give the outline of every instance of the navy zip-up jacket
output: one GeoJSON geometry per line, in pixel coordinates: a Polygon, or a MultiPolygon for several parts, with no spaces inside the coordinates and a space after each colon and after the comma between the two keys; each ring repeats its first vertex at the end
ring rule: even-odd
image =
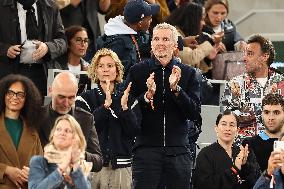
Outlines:
{"type": "Polygon", "coordinates": [[[190,66],[182,64],[175,58],[172,59],[168,65],[164,67],[154,58],[141,62],[131,67],[128,77],[127,83],[132,82],[130,94],[138,99],[141,110],[142,117],[141,126],[141,130],[139,134],[136,138],[135,146],[160,146],[173,147],[184,146],[188,145],[188,139],[187,120],[197,120],[200,115],[201,106],[200,101],[200,84],[197,79],[195,70],[190,66]],[[178,84],[182,89],[177,97],[171,90],[169,84],[169,77],[172,71],[174,65],[180,67],[181,71],[181,78],[178,84]],[[154,111],[149,103],[146,103],[144,96],[147,90],[146,81],[153,71],[155,74],[154,78],[156,85],[156,91],[153,99],[154,111]]]}

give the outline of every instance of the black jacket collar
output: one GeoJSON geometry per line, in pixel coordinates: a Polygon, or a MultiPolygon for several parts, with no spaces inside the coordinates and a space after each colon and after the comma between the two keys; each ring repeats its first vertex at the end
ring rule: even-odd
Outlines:
{"type": "MultiPolygon", "coordinates": [[[[172,70],[172,69],[174,65],[179,66],[177,65],[181,63],[179,61],[178,59],[174,57],[175,58],[172,58],[170,62],[164,67],[165,69],[172,70]]],[[[157,70],[163,68],[163,64],[162,66],[161,64],[158,59],[157,60],[154,56],[154,60],[155,60],[154,64],[151,65],[151,72],[155,70],[157,70]]]]}

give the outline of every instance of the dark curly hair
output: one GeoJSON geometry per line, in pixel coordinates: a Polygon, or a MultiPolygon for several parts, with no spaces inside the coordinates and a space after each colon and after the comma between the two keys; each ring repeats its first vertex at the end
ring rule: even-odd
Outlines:
{"type": "Polygon", "coordinates": [[[5,112],[6,105],[5,102],[5,96],[11,85],[17,82],[19,82],[23,85],[25,93],[26,93],[25,102],[20,114],[24,119],[29,127],[38,128],[38,124],[41,112],[41,104],[42,104],[40,92],[39,91],[33,82],[28,78],[22,75],[15,74],[11,74],[6,76],[0,80],[0,108],[1,114],[2,116],[5,112]]]}
{"type": "Polygon", "coordinates": [[[237,122],[237,127],[239,127],[239,119],[237,115],[232,111],[230,109],[226,109],[224,112],[219,114],[216,119],[216,125],[218,125],[222,117],[226,115],[233,115],[235,118],[237,122]]]}
{"type": "Polygon", "coordinates": [[[275,55],[276,55],[274,47],[271,41],[265,38],[259,34],[255,34],[251,36],[250,36],[247,42],[247,44],[254,43],[258,43],[260,45],[261,49],[261,50],[263,53],[267,53],[269,56],[267,63],[269,67],[272,63],[273,63],[275,59],[275,55]]]}
{"type": "Polygon", "coordinates": [[[284,97],[282,95],[275,93],[270,93],[266,95],[262,100],[262,108],[266,105],[281,105],[281,106],[284,111],[284,97]]]}
{"type": "Polygon", "coordinates": [[[203,9],[201,5],[191,2],[192,3],[187,3],[174,10],[171,14],[165,21],[167,23],[171,24],[171,25],[179,27],[185,35],[186,36],[192,36],[200,34],[201,22],[203,13],[203,9]]]}

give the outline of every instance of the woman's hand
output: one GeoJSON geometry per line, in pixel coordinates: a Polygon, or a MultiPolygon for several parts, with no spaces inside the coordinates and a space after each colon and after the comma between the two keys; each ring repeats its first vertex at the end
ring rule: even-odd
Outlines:
{"type": "Polygon", "coordinates": [[[21,169],[20,169],[16,167],[7,166],[4,174],[8,177],[8,179],[12,181],[16,186],[18,189],[22,188],[24,182],[21,177],[21,169]]]}
{"type": "Polygon", "coordinates": [[[78,164],[81,158],[81,150],[79,148],[79,138],[75,139],[74,138],[73,142],[71,154],[71,164],[78,164]]]}
{"type": "Polygon", "coordinates": [[[27,182],[28,182],[29,170],[31,169],[28,167],[24,166],[21,171],[21,177],[22,181],[27,182]]]}
{"type": "Polygon", "coordinates": [[[121,98],[121,106],[123,110],[124,111],[128,109],[128,104],[127,106],[129,94],[132,82],[130,82],[124,92],[123,96],[121,98]]]}
{"type": "Polygon", "coordinates": [[[106,80],[106,89],[105,93],[106,97],[104,105],[105,108],[109,108],[111,106],[112,102],[111,94],[110,87],[110,80],[106,80]]]}
{"type": "Polygon", "coordinates": [[[63,171],[65,172],[70,165],[71,164],[72,154],[72,145],[71,145],[66,152],[65,158],[62,158],[62,162],[58,164],[57,164],[59,169],[61,170],[59,171],[63,171]]]}
{"type": "Polygon", "coordinates": [[[224,43],[221,42],[215,45],[217,45],[217,51],[221,53],[227,52],[226,48],[224,44],[224,43]]]}
{"type": "Polygon", "coordinates": [[[222,39],[224,35],[224,31],[222,31],[217,33],[216,33],[212,35],[212,39],[215,44],[220,44],[218,43],[222,42],[222,39]]]}
{"type": "Polygon", "coordinates": [[[240,170],[241,170],[241,166],[245,164],[246,164],[249,152],[248,148],[248,144],[247,143],[245,147],[241,146],[240,147],[240,151],[235,160],[235,166],[240,170]]]}

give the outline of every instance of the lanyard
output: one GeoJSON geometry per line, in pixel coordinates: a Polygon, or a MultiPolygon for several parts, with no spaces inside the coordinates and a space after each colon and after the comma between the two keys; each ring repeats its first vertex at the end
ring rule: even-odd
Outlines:
{"type": "Polygon", "coordinates": [[[131,37],[136,49],[137,54],[139,59],[140,62],[141,60],[141,56],[139,51],[139,47],[136,39],[134,35],[132,33],[131,37]]]}

